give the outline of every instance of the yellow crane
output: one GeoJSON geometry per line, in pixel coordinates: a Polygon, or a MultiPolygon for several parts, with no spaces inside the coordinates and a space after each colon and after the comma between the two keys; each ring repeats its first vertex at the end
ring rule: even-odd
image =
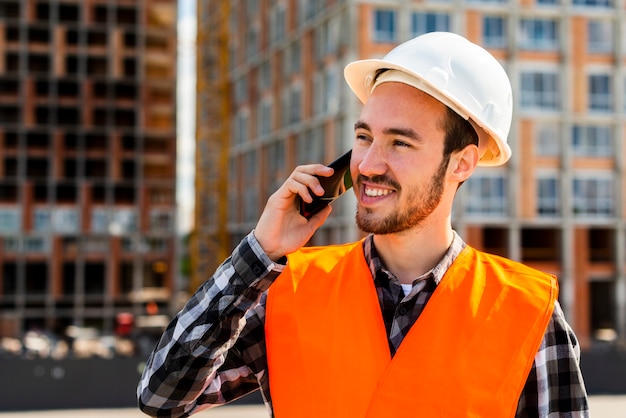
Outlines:
{"type": "Polygon", "coordinates": [[[230,125],[230,84],[228,74],[229,37],[230,1],[216,0],[197,0],[197,16],[198,22],[196,52],[196,67],[197,71],[196,92],[196,158],[194,229],[191,237],[190,250],[191,272],[189,291],[194,292],[198,286],[210,277],[218,266],[228,255],[230,248],[229,236],[227,227],[228,217],[228,170],[230,125]]]}

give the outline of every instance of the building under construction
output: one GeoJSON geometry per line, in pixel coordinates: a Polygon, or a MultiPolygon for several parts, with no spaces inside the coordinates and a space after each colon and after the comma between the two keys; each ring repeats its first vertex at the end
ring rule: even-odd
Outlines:
{"type": "MultiPolygon", "coordinates": [[[[560,301],[584,348],[626,338],[626,207],[624,130],[626,119],[624,34],[626,18],[622,4],[603,0],[445,1],[358,1],[354,0],[286,1],[198,1],[199,42],[198,47],[198,150],[197,228],[199,240],[229,251],[254,225],[266,200],[298,163],[329,162],[352,146],[353,126],[361,106],[343,80],[343,65],[354,59],[381,57],[394,45],[422,33],[439,30],[459,33],[490,50],[502,63],[511,78],[514,94],[514,117],[509,141],[514,152],[511,161],[501,168],[482,168],[460,189],[453,218],[454,228],[473,246],[515,259],[558,276],[561,288],[560,301]],[[225,167],[217,183],[201,170],[218,167],[225,167]],[[220,126],[219,130],[206,135],[203,128],[220,126]],[[222,218],[210,218],[210,214],[221,214],[222,218]]],[[[360,236],[355,228],[353,196],[346,196],[337,201],[331,217],[312,239],[315,244],[344,242],[360,236]]],[[[206,261],[216,257],[205,247],[194,250],[195,260],[206,261]]],[[[196,282],[205,279],[210,271],[196,270],[196,282]]]]}
{"type": "Polygon", "coordinates": [[[68,327],[89,328],[102,336],[116,332],[116,318],[127,313],[141,319],[148,305],[152,314],[166,306],[174,290],[175,263],[176,89],[176,0],[1,0],[0,5],[0,337],[17,338],[32,330],[52,330],[62,335],[68,327]]]}

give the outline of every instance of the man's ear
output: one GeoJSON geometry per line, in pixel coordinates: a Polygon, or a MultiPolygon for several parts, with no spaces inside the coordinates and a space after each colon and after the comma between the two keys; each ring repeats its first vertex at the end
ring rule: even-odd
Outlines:
{"type": "Polygon", "coordinates": [[[478,147],[475,145],[467,145],[465,148],[453,154],[450,163],[451,167],[451,180],[461,183],[465,181],[469,178],[476,168],[478,163],[479,155],[478,147]]]}

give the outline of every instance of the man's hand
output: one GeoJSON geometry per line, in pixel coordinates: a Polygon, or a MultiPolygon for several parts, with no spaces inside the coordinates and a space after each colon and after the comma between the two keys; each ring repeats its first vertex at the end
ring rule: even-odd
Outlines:
{"type": "Polygon", "coordinates": [[[326,177],[332,175],[333,169],[320,164],[297,166],[287,180],[269,199],[255,229],[254,234],[259,243],[270,259],[274,261],[301,248],[312,236],[317,229],[324,223],[332,210],[329,205],[308,220],[299,213],[297,202],[298,196],[309,204],[312,200],[311,191],[316,195],[322,196],[324,191],[315,175],[326,177]]]}

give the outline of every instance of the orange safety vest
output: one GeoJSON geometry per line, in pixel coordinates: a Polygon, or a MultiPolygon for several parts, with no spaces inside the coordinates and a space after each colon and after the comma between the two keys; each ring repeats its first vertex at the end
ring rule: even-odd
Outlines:
{"type": "Polygon", "coordinates": [[[558,291],[555,277],[503,258],[480,252],[468,246],[460,254],[444,276],[427,305],[392,359],[374,283],[360,242],[339,246],[303,249],[289,256],[288,266],[270,288],[266,308],[266,336],[270,389],[275,414],[278,418],[379,417],[413,416],[426,417],[512,417],[553,310],[558,291]]]}

